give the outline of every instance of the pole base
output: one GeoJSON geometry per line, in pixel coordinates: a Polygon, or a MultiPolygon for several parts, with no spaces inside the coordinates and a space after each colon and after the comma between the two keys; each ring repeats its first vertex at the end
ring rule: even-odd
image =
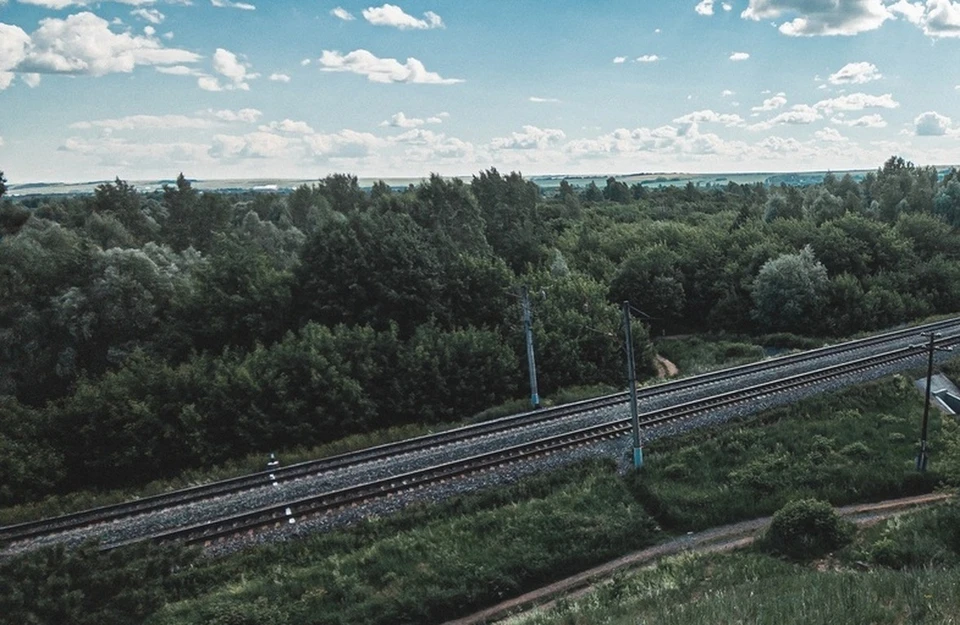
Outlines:
{"type": "Polygon", "coordinates": [[[916,467],[917,471],[922,473],[926,472],[927,468],[928,460],[928,456],[926,453],[922,453],[917,456],[916,461],[916,467]]]}
{"type": "Polygon", "coordinates": [[[634,465],[635,469],[640,469],[643,465],[643,452],[642,447],[637,447],[633,449],[633,453],[634,465]]]}

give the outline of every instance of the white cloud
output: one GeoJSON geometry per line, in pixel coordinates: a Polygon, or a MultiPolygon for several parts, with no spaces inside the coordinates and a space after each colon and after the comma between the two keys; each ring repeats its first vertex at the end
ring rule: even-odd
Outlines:
{"type": "Polygon", "coordinates": [[[559,103],[562,101],[557,98],[548,98],[542,97],[532,96],[528,98],[528,101],[535,103],[559,103]]]}
{"type": "Polygon", "coordinates": [[[190,51],[164,47],[155,37],[134,35],[128,32],[118,34],[111,31],[107,21],[89,12],[82,12],[63,19],[49,18],[41,20],[39,28],[29,36],[20,28],[0,23],[0,72],[55,73],[100,76],[112,73],[131,72],[138,66],[163,66],[197,62],[200,56],[190,51]]]}
{"type": "Polygon", "coordinates": [[[685,124],[710,123],[719,123],[729,127],[744,125],[744,120],[738,115],[720,113],[707,109],[686,114],[673,120],[674,123],[685,124]]]}
{"type": "Polygon", "coordinates": [[[494,138],[491,142],[491,148],[499,150],[522,150],[543,149],[556,146],[567,136],[561,129],[543,129],[530,125],[524,125],[521,133],[514,132],[508,137],[494,138]]]}
{"type": "Polygon", "coordinates": [[[210,119],[180,115],[132,115],[120,118],[76,122],[69,126],[74,129],[101,129],[109,131],[141,130],[148,129],[203,129],[212,127],[214,123],[210,119]]]}
{"type": "Polygon", "coordinates": [[[249,10],[251,11],[256,9],[255,5],[243,2],[236,2],[229,0],[211,0],[211,4],[215,7],[220,8],[231,8],[243,10],[249,10]]]}
{"type": "Polygon", "coordinates": [[[220,120],[228,122],[237,122],[254,123],[262,116],[262,112],[256,109],[250,108],[245,108],[237,111],[227,109],[221,110],[216,110],[208,109],[207,113],[215,117],[220,120]]]}
{"type": "Polygon", "coordinates": [[[336,72],[350,72],[366,76],[371,82],[390,83],[438,84],[449,84],[462,83],[462,79],[443,78],[437,73],[427,71],[422,62],[410,56],[404,64],[393,58],[379,58],[367,50],[359,49],[344,55],[336,51],[324,50],[319,62],[323,71],[336,72]]]}
{"type": "Polygon", "coordinates": [[[705,16],[710,16],[714,14],[714,0],[702,0],[695,6],[695,10],[697,14],[705,16]]]}
{"type": "Polygon", "coordinates": [[[344,21],[352,21],[356,19],[350,12],[339,6],[330,11],[330,14],[344,21]]]}
{"type": "Polygon", "coordinates": [[[735,95],[735,92],[731,90],[726,89],[721,92],[721,97],[727,97],[735,95]]]}
{"type": "Polygon", "coordinates": [[[287,83],[291,82],[291,78],[289,75],[282,73],[273,73],[267,78],[271,81],[287,83]]]}
{"type": "Polygon", "coordinates": [[[346,129],[334,134],[316,134],[304,136],[302,140],[307,148],[309,154],[316,158],[324,159],[333,158],[362,158],[368,156],[373,150],[384,145],[385,141],[369,133],[363,133],[346,129]]]}
{"type": "Polygon", "coordinates": [[[456,159],[460,162],[473,157],[475,149],[472,144],[453,137],[449,137],[445,134],[423,129],[414,129],[390,138],[389,141],[404,148],[404,160],[429,163],[433,163],[438,160],[451,159],[456,159]]]}
{"type": "Polygon", "coordinates": [[[849,141],[849,139],[840,134],[836,129],[828,127],[814,133],[814,137],[820,141],[831,142],[844,142],[849,141]]]}
{"type": "Polygon", "coordinates": [[[408,118],[403,112],[399,112],[390,117],[391,118],[380,123],[380,126],[386,127],[386,126],[409,129],[410,128],[415,128],[426,124],[425,120],[418,118],[408,118]]]}
{"type": "Polygon", "coordinates": [[[926,35],[933,38],[960,37],[960,2],[949,0],[929,0],[925,2],[909,2],[905,0],[900,0],[896,3],[888,7],[890,11],[903,17],[908,21],[920,27],[926,35]]]}
{"type": "Polygon", "coordinates": [[[248,81],[257,78],[260,74],[248,72],[249,64],[241,61],[236,54],[222,48],[217,48],[212,59],[212,67],[215,72],[229,81],[222,85],[216,76],[201,75],[198,80],[198,86],[202,89],[208,91],[241,90],[246,91],[250,89],[248,81]]]}
{"type": "Polygon", "coordinates": [[[444,25],[440,16],[431,11],[424,12],[424,19],[419,19],[406,13],[398,6],[390,4],[385,4],[380,7],[371,7],[363,10],[362,15],[370,24],[394,27],[402,30],[411,29],[427,29],[442,28],[444,25]]]}
{"type": "Polygon", "coordinates": [[[158,10],[152,9],[139,8],[131,11],[130,14],[135,17],[137,17],[152,24],[159,24],[163,22],[165,18],[164,14],[158,10]]]}
{"type": "Polygon", "coordinates": [[[40,85],[41,79],[41,75],[38,73],[26,73],[21,75],[21,79],[29,88],[34,88],[40,85]]]}
{"type": "Polygon", "coordinates": [[[734,52],[729,56],[729,60],[734,61],[742,61],[746,60],[750,58],[750,54],[743,52],[734,52]]]}
{"type": "Polygon", "coordinates": [[[618,57],[614,57],[613,62],[615,64],[621,64],[626,62],[627,58],[624,56],[616,56],[618,57]]]}
{"type": "Polygon", "coordinates": [[[297,139],[279,135],[269,132],[257,131],[240,136],[219,134],[213,137],[213,144],[209,151],[210,155],[216,158],[234,159],[257,158],[278,158],[289,153],[291,147],[297,139]]]}
{"type": "Polygon", "coordinates": [[[301,60],[300,65],[303,66],[309,66],[312,62],[310,58],[305,58],[301,60]]]}
{"type": "Polygon", "coordinates": [[[176,66],[162,67],[157,67],[156,71],[160,73],[171,75],[190,76],[201,76],[204,74],[197,69],[181,65],[174,65],[176,66]]]}
{"type": "Polygon", "coordinates": [[[93,139],[86,139],[74,137],[68,138],[57,150],[78,154],[96,159],[100,165],[113,170],[131,168],[141,170],[153,168],[154,172],[159,162],[166,168],[190,166],[194,167],[211,161],[208,155],[209,145],[185,142],[171,143],[146,143],[139,140],[133,141],[106,136],[93,139]]]}
{"type": "Polygon", "coordinates": [[[742,18],[756,21],[777,19],[783,16],[794,17],[789,21],[779,24],[779,31],[787,36],[846,35],[853,35],[878,28],[893,16],[884,5],[883,0],[750,0],[748,7],[741,14],[742,18]]]}
{"type": "Polygon", "coordinates": [[[643,55],[635,59],[636,62],[641,63],[654,63],[663,60],[661,56],[655,55],[643,55]]]}
{"type": "Polygon", "coordinates": [[[834,85],[855,84],[862,84],[883,78],[875,64],[864,62],[856,62],[854,63],[848,63],[835,73],[830,75],[828,79],[830,83],[834,85]]]}
{"type": "Polygon", "coordinates": [[[2,136],[0,136],[0,147],[3,147],[4,145],[4,140],[2,136]]]}
{"type": "Polygon", "coordinates": [[[301,121],[297,121],[285,119],[279,122],[273,121],[266,125],[259,126],[258,130],[265,132],[270,132],[274,131],[292,134],[301,134],[306,135],[315,133],[314,129],[305,122],[301,121]]]}
{"type": "Polygon", "coordinates": [[[731,4],[724,2],[721,4],[723,11],[728,12],[732,11],[733,7],[731,4]]]}
{"type": "Polygon", "coordinates": [[[866,108],[886,108],[890,109],[900,107],[899,103],[894,100],[891,94],[886,94],[879,96],[870,95],[858,92],[859,93],[846,94],[830,99],[822,100],[814,104],[814,108],[830,112],[835,110],[844,111],[855,111],[862,110],[866,108]]]}
{"type": "Polygon", "coordinates": [[[952,119],[932,111],[928,111],[916,117],[914,121],[915,133],[918,136],[943,136],[952,132],[952,119]]]}
{"type": "Polygon", "coordinates": [[[870,115],[865,115],[855,119],[846,120],[839,116],[832,118],[831,122],[840,125],[845,125],[850,127],[871,128],[882,128],[887,126],[887,123],[880,114],[872,114],[870,115]]]}
{"type": "Polygon", "coordinates": [[[751,125],[750,130],[767,130],[773,127],[781,125],[804,125],[809,124],[821,119],[820,113],[813,107],[801,104],[792,106],[789,110],[779,114],[772,118],[766,121],[751,125]]]}
{"type": "Polygon", "coordinates": [[[787,98],[780,94],[764,100],[761,105],[751,108],[751,111],[758,112],[774,110],[783,107],[787,102],[787,98]]]}

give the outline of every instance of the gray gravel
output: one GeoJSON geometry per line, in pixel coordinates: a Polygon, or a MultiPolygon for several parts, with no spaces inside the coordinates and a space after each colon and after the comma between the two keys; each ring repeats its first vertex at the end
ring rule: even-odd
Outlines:
{"type": "MultiPolygon", "coordinates": [[[[1,555],[10,555],[55,542],[73,545],[94,538],[108,544],[138,538],[150,533],[199,523],[387,477],[577,429],[628,417],[628,405],[624,404],[593,410],[547,422],[418,451],[402,453],[391,459],[373,461],[279,484],[199,502],[11,545],[1,555]]],[[[372,515],[388,514],[415,501],[438,501],[453,495],[511,482],[536,472],[555,469],[588,457],[616,457],[629,464],[629,436],[620,441],[609,442],[562,453],[556,453],[532,462],[514,463],[499,470],[402,493],[388,499],[372,502],[315,519],[299,520],[282,529],[259,533],[255,539],[236,539],[210,549],[216,554],[249,543],[280,539],[306,532],[338,527],[372,515]]],[[[719,423],[797,401],[803,398],[857,384],[909,369],[926,366],[926,355],[921,355],[904,364],[895,364],[812,386],[767,396],[743,405],[714,410],[706,414],[643,430],[643,439],[648,441],[719,423]]],[[[641,400],[641,413],[796,374],[893,349],[889,344],[880,348],[872,347],[739,377],[736,382],[722,381],[641,400]]],[[[919,337],[900,340],[895,346],[917,344],[919,337]]],[[[949,355],[938,351],[935,359],[939,362],[948,359],[949,355]]],[[[960,336],[960,328],[952,332],[944,331],[945,336],[960,336]]]]}

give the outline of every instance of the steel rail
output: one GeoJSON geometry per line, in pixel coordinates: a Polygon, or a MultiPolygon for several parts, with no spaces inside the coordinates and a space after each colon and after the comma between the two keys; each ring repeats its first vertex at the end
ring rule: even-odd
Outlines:
{"type": "MultiPolygon", "coordinates": [[[[189,544],[209,545],[216,541],[270,527],[277,528],[370,500],[432,485],[445,480],[463,477],[518,461],[626,435],[631,431],[630,419],[622,419],[552,436],[398,475],[271,506],[210,522],[156,533],[142,539],[158,542],[180,541],[189,544]]],[[[737,405],[771,395],[818,384],[866,370],[913,358],[926,353],[925,347],[906,346],[890,351],[752,386],[652,411],[642,415],[641,427],[649,428],[684,419],[699,417],[706,412],[737,405]]],[[[960,344],[960,336],[941,340],[941,345],[960,344]]],[[[137,541],[127,541],[105,547],[110,549],[137,541]]]]}
{"type": "MultiPolygon", "coordinates": [[[[456,442],[529,426],[624,403],[629,399],[626,391],[575,402],[556,407],[523,413],[345,453],[274,469],[154,495],[126,502],[111,504],[45,519],[0,527],[0,543],[7,543],[65,531],[84,526],[119,519],[244,491],[278,482],[291,480],[413,451],[421,451],[456,442]]],[[[960,316],[927,324],[895,330],[854,340],[662,383],[641,389],[637,397],[644,399],[734,379],[738,377],[793,365],[910,337],[921,331],[941,330],[960,325],[960,316]]]]}

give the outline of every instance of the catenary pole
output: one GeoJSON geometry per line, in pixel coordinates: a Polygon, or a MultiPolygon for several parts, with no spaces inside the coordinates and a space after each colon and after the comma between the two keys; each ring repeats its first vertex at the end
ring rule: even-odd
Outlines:
{"type": "Polygon", "coordinates": [[[533,343],[532,320],[532,313],[527,286],[521,286],[521,292],[522,308],[526,347],[531,393],[531,404],[534,409],[540,409],[540,403],[537,380],[536,366],[533,343]]]}
{"type": "Polygon", "coordinates": [[[643,457],[640,436],[638,411],[634,352],[632,338],[630,308],[629,301],[623,301],[623,318],[625,341],[625,348],[627,360],[627,374],[628,378],[633,442],[633,453],[634,469],[640,469],[643,464],[643,457]]]}

